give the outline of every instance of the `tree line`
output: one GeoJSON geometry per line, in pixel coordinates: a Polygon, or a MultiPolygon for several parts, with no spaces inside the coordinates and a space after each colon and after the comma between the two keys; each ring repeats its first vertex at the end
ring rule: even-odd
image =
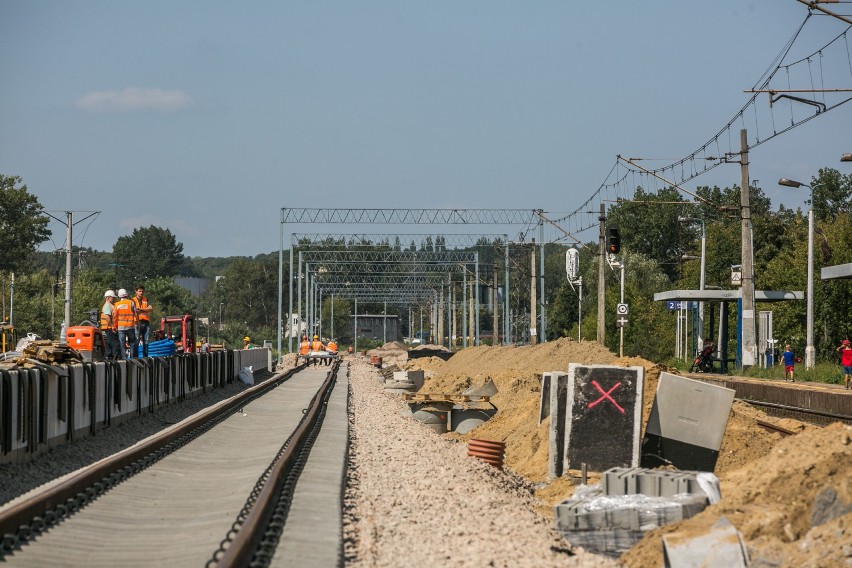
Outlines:
{"type": "MultiPolygon", "coordinates": [[[[154,317],[191,313],[204,320],[197,331],[227,345],[238,345],[246,334],[256,343],[277,337],[278,251],[251,257],[202,258],[183,255],[183,246],[167,228],[149,226],[118,237],[110,252],[73,247],[72,325],[89,317],[89,311],[101,308],[105,289],[131,288],[142,282],[155,309],[154,317]],[[196,297],[175,283],[175,277],[208,278],[212,284],[196,297]]],[[[702,220],[706,231],[705,287],[730,289],[731,265],[741,264],[740,188],[735,187],[699,187],[696,192],[703,200],[690,202],[670,186],[653,192],[638,187],[630,200],[619,201],[607,209],[607,223],[621,227],[622,257],[625,262],[625,300],[630,306],[630,323],[625,329],[625,354],[666,362],[673,354],[675,315],[653,299],[654,293],[672,289],[698,289],[699,261],[682,261],[684,254],[699,256],[701,223],[679,223],[680,216],[702,220]]],[[[50,236],[42,206],[17,176],[0,176],[0,288],[3,319],[10,317],[11,272],[15,272],[14,315],[16,328],[50,338],[57,337],[63,315],[65,251],[41,252],[35,249],[50,236]]],[[[824,266],[852,262],[852,177],[826,167],[811,182],[816,223],[815,262],[815,340],[818,358],[829,358],[840,339],[850,336],[851,281],[820,281],[819,270],[824,266]]],[[[806,290],[808,212],[780,205],[775,209],[760,187],[750,187],[756,290],[806,290]]],[[[578,323],[578,295],[565,278],[565,244],[545,244],[544,294],[547,340],[580,335],[588,341],[596,338],[598,259],[597,241],[578,245],[583,282],[582,321],[578,323]]],[[[525,341],[529,333],[530,245],[509,243],[511,334],[514,341],[525,341]]],[[[503,287],[506,242],[482,240],[475,245],[458,249],[479,251],[483,303],[480,316],[481,333],[494,336],[487,297],[495,287],[503,287]]],[[[775,338],[804,352],[806,302],[781,302],[756,306],[773,312],[775,338]]],[[[606,268],[606,345],[617,346],[618,330],[614,324],[615,306],[619,299],[619,273],[606,268]]],[[[419,243],[396,240],[372,243],[379,250],[447,250],[445,239],[439,235],[419,243]]],[[[334,330],[345,330],[351,325],[352,303],[336,297],[334,330]]],[[[404,331],[419,328],[419,316],[409,323],[407,309],[388,306],[388,312],[400,314],[404,331]]],[[[342,238],[322,243],[325,250],[342,250],[352,245],[342,238]]],[[[323,329],[330,329],[331,298],[325,298],[322,307],[323,329]]],[[[382,311],[383,306],[359,302],[359,313],[382,311]]],[[[731,310],[730,330],[736,329],[736,309],[731,310]]],[[[286,312],[289,288],[285,278],[283,292],[286,312]]],[[[294,250],[306,249],[314,243],[298,243],[294,250]]]]}

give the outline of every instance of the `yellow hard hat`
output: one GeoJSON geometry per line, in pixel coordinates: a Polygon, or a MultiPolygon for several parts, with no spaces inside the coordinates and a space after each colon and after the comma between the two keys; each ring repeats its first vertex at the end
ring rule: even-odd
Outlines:
{"type": "Polygon", "coordinates": [[[243,340],[246,341],[250,341],[251,338],[249,336],[245,336],[243,340]]]}
{"type": "Polygon", "coordinates": [[[318,335],[315,335],[314,334],[313,339],[319,339],[318,335]]]}

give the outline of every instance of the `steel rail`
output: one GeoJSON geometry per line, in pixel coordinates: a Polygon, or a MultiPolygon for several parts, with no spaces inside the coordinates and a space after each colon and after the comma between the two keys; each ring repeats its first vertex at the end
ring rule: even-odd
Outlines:
{"type": "Polygon", "coordinates": [[[269,476],[259,494],[255,503],[228,547],[218,561],[218,566],[230,567],[235,566],[246,566],[250,564],[262,542],[287,478],[287,472],[293,468],[301,450],[324,405],[324,401],[334,385],[339,366],[338,360],[311,401],[308,408],[302,411],[306,414],[290,438],[273,466],[269,476]]]}
{"type": "Polygon", "coordinates": [[[170,444],[175,444],[173,451],[188,442],[251,401],[276,387],[304,368],[303,364],[279,376],[275,376],[207,410],[201,412],[172,429],[157,434],[110,457],[72,473],[67,478],[0,512],[0,558],[17,547],[19,543],[29,541],[32,532],[38,533],[50,524],[47,519],[59,520],[64,514],[54,515],[53,511],[65,507],[71,514],[79,508],[77,500],[81,498],[88,502],[126,478],[158,461],[166,454],[155,456],[170,444]],[[41,529],[34,531],[29,526],[34,524],[41,529]],[[100,484],[100,489],[92,489],[100,484]],[[131,473],[135,465],[137,470],[131,473]]]}

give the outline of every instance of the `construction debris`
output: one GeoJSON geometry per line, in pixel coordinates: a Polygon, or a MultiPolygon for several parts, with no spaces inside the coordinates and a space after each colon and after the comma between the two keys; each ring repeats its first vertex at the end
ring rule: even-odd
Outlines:
{"type": "Polygon", "coordinates": [[[44,340],[39,340],[31,342],[22,349],[20,357],[7,360],[6,362],[16,367],[33,368],[44,364],[49,365],[74,364],[83,362],[83,357],[80,352],[64,343],[56,341],[44,340]]]}

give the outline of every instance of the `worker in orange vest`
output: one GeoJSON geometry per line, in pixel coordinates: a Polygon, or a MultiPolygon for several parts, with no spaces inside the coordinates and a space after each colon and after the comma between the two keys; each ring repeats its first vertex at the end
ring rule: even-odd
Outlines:
{"type": "Polygon", "coordinates": [[[99,326],[103,333],[106,345],[106,351],[105,356],[107,360],[117,360],[121,354],[119,347],[118,337],[114,325],[114,302],[116,295],[113,290],[107,290],[104,296],[105,302],[101,310],[99,326]]]}
{"type": "MultiPolygon", "coordinates": [[[[338,345],[332,338],[327,345],[326,349],[331,355],[336,357],[338,353],[338,345]]],[[[331,365],[331,357],[326,359],[326,365],[331,365]]]]}
{"type": "MultiPolygon", "coordinates": [[[[148,357],[148,347],[150,336],[150,315],[153,310],[152,306],[144,295],[144,286],[138,285],[135,290],[135,296],[131,299],[135,307],[138,320],[139,340],[143,347],[143,357],[148,357]]],[[[136,350],[135,345],[132,349],[136,350]]]]}
{"type": "Polygon", "coordinates": [[[126,290],[122,288],[118,291],[119,301],[114,303],[113,325],[117,332],[120,350],[119,356],[120,360],[125,358],[125,348],[130,347],[130,358],[136,358],[136,345],[137,341],[136,332],[137,318],[134,304],[129,298],[126,290]]]}
{"type": "MultiPolygon", "coordinates": [[[[313,340],[311,344],[311,351],[316,352],[321,352],[325,351],[325,345],[322,343],[317,335],[313,335],[313,340]]],[[[317,365],[318,361],[315,357],[312,364],[317,365]]]]}
{"type": "Polygon", "coordinates": [[[310,351],[311,346],[308,340],[306,335],[303,335],[302,340],[300,344],[299,350],[299,354],[303,359],[306,364],[308,360],[308,355],[310,351]]]}

